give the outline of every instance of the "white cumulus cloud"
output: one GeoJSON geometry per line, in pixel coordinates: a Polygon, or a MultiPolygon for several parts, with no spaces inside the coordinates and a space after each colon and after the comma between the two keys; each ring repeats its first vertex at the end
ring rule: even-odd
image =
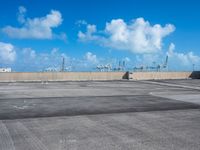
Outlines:
{"type": "Polygon", "coordinates": [[[97,63],[98,61],[97,56],[91,53],[92,52],[87,52],[84,57],[85,57],[86,60],[92,63],[97,63]]]}
{"type": "Polygon", "coordinates": [[[17,9],[19,10],[18,14],[18,18],[17,18],[19,23],[25,23],[26,19],[25,21],[25,17],[26,11],[27,11],[25,7],[21,6],[17,9]]]}
{"type": "Polygon", "coordinates": [[[30,48],[25,48],[22,50],[22,54],[27,57],[25,58],[28,59],[28,60],[36,58],[37,55],[36,54],[35,50],[34,50],[30,48]]]}
{"type": "Polygon", "coordinates": [[[51,10],[51,12],[44,17],[38,18],[32,18],[34,19],[29,18],[25,18],[26,8],[25,8],[22,6],[20,6],[19,9],[18,17],[18,21],[22,24],[22,27],[18,28],[18,27],[7,26],[2,29],[4,33],[6,33],[9,37],[23,39],[27,38],[30,39],[52,39],[53,37],[53,33],[52,29],[59,26],[62,22],[63,21],[62,16],[60,12],[56,10],[51,10]]]}
{"type": "Polygon", "coordinates": [[[167,54],[169,57],[169,62],[170,60],[172,64],[173,62],[173,66],[177,66],[182,67],[191,68],[193,64],[200,65],[200,56],[196,55],[191,51],[187,53],[175,52],[175,44],[173,43],[171,43],[169,47],[169,49],[167,53],[167,54]]]}
{"type": "Polygon", "coordinates": [[[125,56],[124,61],[129,62],[131,62],[131,59],[128,57],[126,57],[125,56]]]}
{"type": "Polygon", "coordinates": [[[78,36],[79,40],[84,41],[92,41],[96,42],[101,45],[112,48],[122,50],[127,50],[132,52],[141,54],[146,53],[155,53],[161,50],[162,48],[162,42],[164,38],[170,34],[175,30],[175,26],[171,24],[166,24],[165,26],[161,26],[160,24],[151,25],[148,21],[146,21],[142,18],[138,18],[134,20],[133,19],[130,23],[126,23],[123,19],[115,19],[111,20],[111,22],[106,23],[105,29],[102,31],[98,31],[96,27],[96,25],[92,25],[88,24],[87,27],[86,32],[79,31],[78,36]]]}
{"type": "Polygon", "coordinates": [[[6,43],[0,42],[0,63],[6,64],[14,62],[16,58],[16,53],[15,48],[12,44],[8,43],[6,43]]]}

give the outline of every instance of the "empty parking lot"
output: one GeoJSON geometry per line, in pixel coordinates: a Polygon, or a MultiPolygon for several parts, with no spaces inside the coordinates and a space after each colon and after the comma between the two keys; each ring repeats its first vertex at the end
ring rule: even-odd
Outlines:
{"type": "Polygon", "coordinates": [[[109,149],[130,150],[134,149],[149,150],[175,150],[179,149],[184,150],[200,150],[200,80],[161,80],[159,81],[112,81],[56,82],[43,82],[11,83],[0,83],[0,150],[53,150],[78,149],[83,150],[96,149],[111,150],[109,149]]]}

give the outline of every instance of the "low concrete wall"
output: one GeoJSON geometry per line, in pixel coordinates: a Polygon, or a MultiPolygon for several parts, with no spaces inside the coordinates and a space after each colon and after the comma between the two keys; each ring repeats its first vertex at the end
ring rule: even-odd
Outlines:
{"type": "Polygon", "coordinates": [[[4,73],[0,73],[0,82],[6,82],[27,81],[76,81],[97,80],[120,80],[124,79],[137,80],[145,80],[164,79],[184,79],[193,78],[197,79],[198,77],[200,80],[200,72],[135,72],[131,73],[123,72],[17,72],[6,73],[8,72],[4,73]]]}
{"type": "Polygon", "coordinates": [[[134,73],[129,73],[129,79],[132,80],[151,80],[168,79],[189,79],[187,78],[199,79],[200,77],[200,72],[132,72],[134,73]]]}
{"type": "Polygon", "coordinates": [[[13,72],[9,73],[0,73],[0,82],[7,82],[24,81],[75,81],[94,80],[120,80],[124,78],[125,72],[13,72]]]}

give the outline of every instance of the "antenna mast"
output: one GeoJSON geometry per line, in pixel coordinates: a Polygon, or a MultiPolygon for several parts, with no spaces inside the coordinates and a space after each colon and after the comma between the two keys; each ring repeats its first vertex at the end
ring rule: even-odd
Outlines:
{"type": "Polygon", "coordinates": [[[63,56],[62,65],[61,71],[64,72],[65,68],[65,58],[63,56]]]}

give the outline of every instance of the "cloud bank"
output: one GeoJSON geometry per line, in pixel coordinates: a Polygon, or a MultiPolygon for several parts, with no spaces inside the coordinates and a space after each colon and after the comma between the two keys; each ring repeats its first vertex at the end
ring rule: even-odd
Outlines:
{"type": "Polygon", "coordinates": [[[178,69],[180,67],[184,67],[186,69],[192,68],[192,66],[193,64],[200,65],[200,56],[196,55],[191,51],[187,52],[188,53],[184,53],[176,52],[175,49],[175,44],[173,43],[171,43],[169,47],[169,51],[168,49],[167,54],[169,57],[170,63],[172,68],[178,69]]]}
{"type": "Polygon", "coordinates": [[[16,51],[17,57],[21,59],[16,59],[12,62],[13,70],[20,71],[45,71],[49,70],[54,71],[59,71],[61,70],[62,62],[63,58],[65,58],[65,70],[68,71],[91,71],[92,68],[95,68],[99,60],[96,55],[90,52],[86,52],[84,55],[79,58],[74,58],[69,56],[65,53],[60,51],[59,48],[54,48],[50,50],[47,52],[40,52],[31,48],[18,48],[16,51]]]}
{"type": "Polygon", "coordinates": [[[83,42],[93,41],[101,45],[102,46],[109,47],[114,49],[123,50],[127,50],[131,52],[140,54],[149,53],[156,53],[162,49],[163,41],[164,38],[169,35],[175,30],[175,26],[171,24],[167,24],[163,27],[159,24],[152,25],[147,21],[144,20],[144,18],[138,18],[134,20],[133,19],[130,23],[126,23],[123,19],[114,19],[107,23],[106,24],[105,29],[102,31],[98,31],[96,25],[92,25],[88,24],[85,32],[81,31],[79,31],[78,36],[79,40],[83,42]]]}

